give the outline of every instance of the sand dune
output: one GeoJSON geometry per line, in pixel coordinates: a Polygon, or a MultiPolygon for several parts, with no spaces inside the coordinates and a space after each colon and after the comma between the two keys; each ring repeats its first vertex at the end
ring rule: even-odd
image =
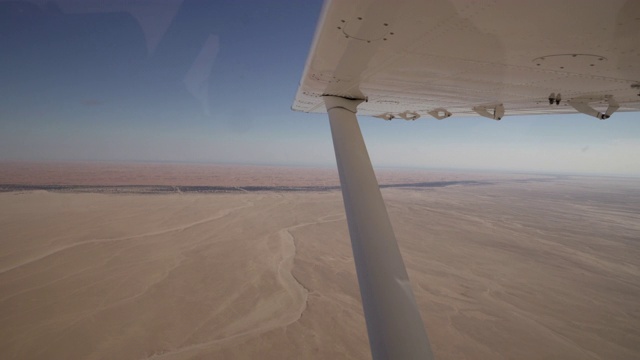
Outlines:
{"type": "MultiPolygon", "coordinates": [[[[226,194],[117,195],[31,191],[0,193],[0,359],[223,359],[369,358],[368,345],[340,192],[241,192],[226,194]]],[[[637,183],[621,179],[574,178],[541,182],[498,182],[482,185],[429,188],[405,187],[382,190],[437,359],[638,359],[640,355],[640,192],[637,183]]]]}

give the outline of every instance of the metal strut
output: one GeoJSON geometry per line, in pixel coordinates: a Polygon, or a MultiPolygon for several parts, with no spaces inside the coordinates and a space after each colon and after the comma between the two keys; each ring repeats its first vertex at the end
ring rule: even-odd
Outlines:
{"type": "Polygon", "coordinates": [[[432,352],[397,243],[356,117],[357,106],[363,100],[353,100],[332,96],[324,96],[325,104],[328,112],[350,236],[372,355],[372,359],[433,359],[432,352]]]}

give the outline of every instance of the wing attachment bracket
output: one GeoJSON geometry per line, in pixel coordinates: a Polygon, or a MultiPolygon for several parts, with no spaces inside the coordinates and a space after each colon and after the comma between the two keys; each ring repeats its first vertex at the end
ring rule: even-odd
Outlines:
{"type": "Polygon", "coordinates": [[[479,115],[492,119],[497,120],[501,120],[505,113],[505,110],[503,104],[499,104],[492,106],[476,106],[471,109],[479,115]],[[489,110],[493,110],[492,114],[489,110]]]}
{"type": "Polygon", "coordinates": [[[411,111],[406,111],[399,114],[397,115],[400,117],[404,119],[404,120],[411,121],[417,120],[420,116],[417,112],[411,111]]]}
{"type": "Polygon", "coordinates": [[[419,116],[421,115],[416,112],[412,111],[405,111],[401,113],[395,114],[389,112],[378,115],[374,115],[374,117],[380,118],[389,121],[397,118],[401,118],[408,121],[412,121],[416,120],[421,117],[419,116]]]}
{"type": "Polygon", "coordinates": [[[609,118],[613,113],[619,109],[619,105],[612,95],[605,95],[603,96],[585,96],[569,99],[568,104],[570,105],[577,111],[581,113],[595,117],[601,120],[605,120],[609,118]],[[601,102],[604,101],[609,105],[604,113],[600,112],[588,104],[596,102],[601,102]]]}
{"type": "Polygon", "coordinates": [[[374,117],[380,118],[386,120],[386,121],[390,121],[396,118],[396,116],[391,113],[387,112],[380,115],[374,115],[374,117]]]}
{"type": "Polygon", "coordinates": [[[443,108],[436,108],[428,112],[430,115],[438,120],[441,120],[452,116],[452,113],[443,108]]]}

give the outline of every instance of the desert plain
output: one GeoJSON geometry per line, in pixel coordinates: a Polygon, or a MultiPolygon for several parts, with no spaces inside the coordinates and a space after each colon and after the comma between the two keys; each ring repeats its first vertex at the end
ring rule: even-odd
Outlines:
{"type": "MultiPolygon", "coordinates": [[[[370,354],[337,173],[328,169],[152,164],[2,164],[0,182],[0,359],[369,359],[370,354]]],[[[382,170],[377,174],[436,359],[640,359],[640,180],[636,178],[382,170]]]]}

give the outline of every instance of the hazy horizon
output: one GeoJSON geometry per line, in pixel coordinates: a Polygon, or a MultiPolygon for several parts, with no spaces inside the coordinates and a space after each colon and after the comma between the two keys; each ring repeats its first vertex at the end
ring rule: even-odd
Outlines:
{"type": "MultiPolygon", "coordinates": [[[[80,166],[85,165],[97,165],[101,164],[112,165],[167,165],[221,166],[230,167],[260,167],[269,168],[312,169],[333,171],[337,172],[336,162],[319,164],[307,163],[277,163],[235,162],[183,160],[131,160],[75,159],[65,159],[63,160],[0,160],[0,167],[7,164],[18,165],[48,165],[71,164],[80,166]]],[[[386,171],[431,172],[456,173],[460,174],[469,173],[504,174],[518,174],[571,176],[635,178],[640,177],[640,173],[615,173],[561,170],[552,171],[526,169],[453,167],[384,165],[379,165],[373,164],[375,172],[386,171]]]]}

